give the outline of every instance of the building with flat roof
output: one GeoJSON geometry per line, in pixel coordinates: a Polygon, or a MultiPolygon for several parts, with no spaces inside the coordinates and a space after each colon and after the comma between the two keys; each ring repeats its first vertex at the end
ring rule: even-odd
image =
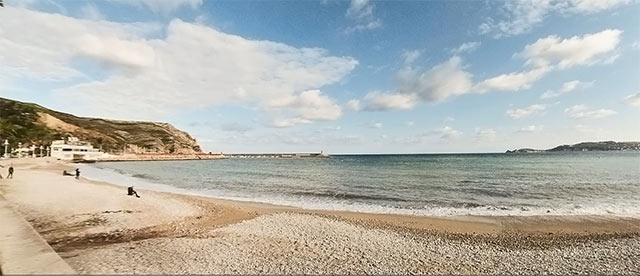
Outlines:
{"type": "Polygon", "coordinates": [[[64,140],[56,140],[52,142],[51,147],[51,157],[61,160],[95,160],[105,156],[106,154],[98,149],[94,148],[91,143],[85,141],[81,141],[75,137],[70,137],[64,140]]]}

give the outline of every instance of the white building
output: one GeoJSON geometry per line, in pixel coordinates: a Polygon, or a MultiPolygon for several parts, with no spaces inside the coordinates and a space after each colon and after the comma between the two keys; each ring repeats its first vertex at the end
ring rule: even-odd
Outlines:
{"type": "Polygon", "coordinates": [[[75,137],[70,137],[65,140],[57,140],[52,142],[51,147],[51,151],[50,156],[60,160],[95,160],[105,156],[106,154],[95,148],[88,142],[82,141],[75,137]]]}

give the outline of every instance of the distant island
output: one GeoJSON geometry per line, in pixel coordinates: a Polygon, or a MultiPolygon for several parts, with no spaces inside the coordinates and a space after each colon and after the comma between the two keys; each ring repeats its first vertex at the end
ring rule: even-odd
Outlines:
{"type": "Polygon", "coordinates": [[[516,149],[512,150],[507,150],[506,153],[524,153],[547,152],[577,151],[610,151],[633,150],[640,150],[640,142],[626,142],[604,141],[599,142],[584,142],[572,145],[562,145],[549,149],[545,150],[541,150],[529,148],[516,149]]]}

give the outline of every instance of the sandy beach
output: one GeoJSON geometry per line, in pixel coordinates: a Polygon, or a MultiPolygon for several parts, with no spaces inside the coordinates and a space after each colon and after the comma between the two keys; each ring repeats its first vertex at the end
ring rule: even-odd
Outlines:
{"type": "MultiPolygon", "coordinates": [[[[66,262],[79,273],[86,274],[187,274],[257,274],[451,274],[640,274],[640,219],[631,217],[585,216],[475,217],[429,217],[308,210],[290,207],[232,201],[185,195],[139,190],[141,198],[127,196],[123,183],[112,184],[62,176],[62,170],[72,170],[71,165],[48,159],[0,160],[5,167],[11,162],[16,170],[14,179],[0,179],[0,196],[17,212],[22,215],[66,262]]],[[[0,172],[6,177],[6,167],[0,172]]]]}

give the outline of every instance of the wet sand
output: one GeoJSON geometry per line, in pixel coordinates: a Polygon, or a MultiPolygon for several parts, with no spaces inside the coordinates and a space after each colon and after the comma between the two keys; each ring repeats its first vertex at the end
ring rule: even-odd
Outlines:
{"type": "Polygon", "coordinates": [[[479,217],[473,216],[451,217],[422,217],[398,215],[307,210],[290,207],[139,190],[141,198],[126,196],[126,188],[112,184],[62,176],[62,170],[71,170],[70,165],[49,159],[0,160],[5,167],[11,161],[16,169],[15,179],[0,179],[0,193],[14,209],[25,217],[50,245],[79,273],[154,273],[240,273],[244,274],[265,273],[337,273],[341,274],[422,273],[485,274],[508,273],[601,274],[640,274],[640,216],[632,218],[593,216],[479,217]]]}

